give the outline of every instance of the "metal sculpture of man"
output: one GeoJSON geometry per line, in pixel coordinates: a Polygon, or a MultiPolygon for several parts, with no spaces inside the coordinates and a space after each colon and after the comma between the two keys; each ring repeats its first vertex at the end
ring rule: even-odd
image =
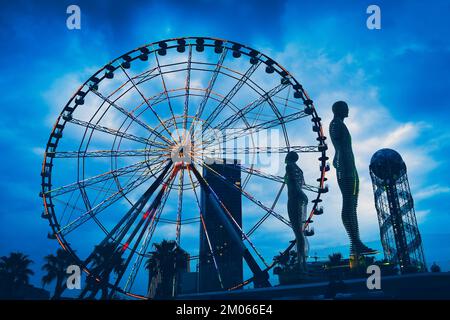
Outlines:
{"type": "Polygon", "coordinates": [[[334,116],[329,128],[331,140],[335,149],[335,155],[333,163],[337,173],[337,181],[343,197],[341,216],[344,226],[350,239],[351,246],[350,251],[350,255],[357,256],[377,253],[376,251],[363,244],[360,238],[357,217],[357,205],[359,190],[359,179],[352,148],[351,136],[346,125],[344,123],[344,119],[348,117],[349,109],[347,103],[339,101],[333,104],[332,109],[334,116]]]}
{"type": "Polygon", "coordinates": [[[286,172],[285,179],[288,190],[288,201],[287,205],[289,218],[296,238],[299,270],[301,274],[307,272],[306,257],[306,241],[303,229],[304,224],[306,219],[308,199],[302,188],[305,184],[304,180],[303,171],[297,166],[296,162],[299,157],[297,153],[292,151],[287,154],[285,159],[286,167],[286,172]]]}

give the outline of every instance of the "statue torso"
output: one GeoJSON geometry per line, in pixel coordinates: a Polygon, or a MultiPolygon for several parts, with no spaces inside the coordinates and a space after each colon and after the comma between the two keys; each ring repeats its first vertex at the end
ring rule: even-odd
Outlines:
{"type": "Polygon", "coordinates": [[[294,163],[288,163],[286,166],[286,183],[288,190],[288,195],[289,199],[298,199],[302,201],[308,201],[306,196],[303,191],[302,188],[305,183],[304,180],[303,171],[294,163]]]}
{"type": "Polygon", "coordinates": [[[346,126],[342,120],[335,117],[331,122],[329,127],[330,135],[331,140],[335,149],[335,156],[333,160],[333,165],[336,169],[339,178],[344,177],[353,177],[357,176],[354,157],[352,149],[352,145],[351,136],[346,126]]]}

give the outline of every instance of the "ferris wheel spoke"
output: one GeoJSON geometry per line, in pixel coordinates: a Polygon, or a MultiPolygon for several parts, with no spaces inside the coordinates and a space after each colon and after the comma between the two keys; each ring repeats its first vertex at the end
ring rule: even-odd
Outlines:
{"type": "Polygon", "coordinates": [[[208,245],[209,251],[211,255],[218,279],[220,285],[223,290],[224,288],[221,274],[216,258],[216,256],[213,249],[210,239],[209,235],[208,230],[207,230],[199,200],[192,176],[190,172],[190,170],[188,170],[189,180],[192,187],[192,189],[194,193],[196,202],[199,212],[201,223],[202,228],[205,234],[208,245]]]}
{"type": "Polygon", "coordinates": [[[246,82],[257,69],[261,63],[260,61],[257,63],[251,65],[249,69],[245,72],[239,80],[233,87],[225,96],[223,99],[210,115],[206,119],[204,122],[204,130],[209,127],[210,127],[213,122],[222,111],[229,103],[246,82]]]}
{"type": "MultiPolygon", "coordinates": [[[[273,113],[276,117],[280,124],[284,137],[286,143],[289,147],[289,137],[286,129],[285,124],[283,121],[283,117],[273,100],[271,96],[267,101],[267,102],[271,108],[273,113]]],[[[260,105],[258,109],[257,115],[254,119],[253,124],[256,124],[259,120],[263,112],[263,105],[260,105]]],[[[290,87],[289,86],[287,91],[289,91],[290,87]]],[[[248,111],[247,114],[251,112],[252,111],[248,111]]]]}
{"type": "Polygon", "coordinates": [[[238,164],[239,169],[243,172],[247,173],[247,174],[256,176],[280,183],[284,183],[284,177],[279,176],[270,174],[262,171],[258,169],[253,168],[253,166],[251,167],[247,167],[241,164],[238,164]]]}
{"type": "MultiPolygon", "coordinates": [[[[158,71],[158,67],[153,67],[153,68],[149,70],[146,72],[144,72],[139,75],[132,77],[140,80],[135,84],[141,84],[147,81],[159,76],[159,74],[153,74],[154,71],[158,71]]],[[[183,61],[181,62],[177,62],[165,64],[164,66],[167,67],[181,66],[187,63],[183,61]]],[[[167,74],[173,72],[172,70],[170,71],[163,72],[163,74],[167,74]]],[[[175,71],[180,71],[184,69],[182,69],[175,69],[175,71]]]]}
{"type": "Polygon", "coordinates": [[[93,217],[113,204],[129,193],[134,190],[147,181],[152,177],[144,173],[140,175],[137,179],[129,183],[121,188],[110,196],[105,199],[96,205],[90,210],[84,213],[80,216],[68,224],[64,226],[59,228],[58,233],[66,235],[88,221],[93,217]]]}
{"type": "MultiPolygon", "coordinates": [[[[147,102],[143,100],[142,102],[138,104],[135,108],[131,110],[131,113],[135,113],[138,118],[146,111],[149,109],[146,103],[147,102]],[[146,108],[142,108],[145,104],[146,108]],[[141,109],[140,111],[138,110],[141,109]]],[[[159,92],[159,93],[148,98],[149,103],[151,103],[151,105],[155,106],[162,102],[166,99],[164,95],[164,92],[159,92]]],[[[162,136],[165,141],[167,140],[171,142],[172,144],[172,141],[168,140],[166,136],[162,136]]]]}
{"type": "Polygon", "coordinates": [[[183,113],[183,130],[186,131],[187,127],[187,120],[189,113],[189,106],[190,86],[191,71],[192,55],[192,47],[193,46],[189,45],[188,55],[187,68],[185,83],[185,97],[183,113]]]}
{"type": "Polygon", "coordinates": [[[156,147],[160,147],[160,145],[153,142],[145,138],[136,136],[125,132],[121,132],[121,131],[96,124],[94,124],[81,120],[74,118],[72,118],[67,120],[68,122],[82,126],[86,128],[113,135],[114,137],[125,138],[125,139],[141,143],[147,145],[151,145],[156,147]]]}
{"type": "MultiPolygon", "coordinates": [[[[257,133],[263,130],[269,129],[280,125],[280,120],[277,118],[260,123],[254,124],[247,128],[238,129],[229,131],[223,140],[218,143],[217,142],[214,144],[215,140],[214,136],[208,138],[204,140],[202,145],[204,148],[217,146],[219,144],[225,143],[231,140],[240,138],[257,133]]],[[[286,123],[297,120],[303,118],[307,116],[304,111],[299,111],[294,113],[293,113],[283,117],[282,122],[286,123]]]]}
{"type": "Polygon", "coordinates": [[[170,154],[169,148],[158,149],[147,149],[125,150],[100,150],[78,151],[53,151],[47,152],[47,156],[54,158],[91,158],[112,157],[116,158],[117,157],[160,157],[165,155],[170,154]]]}
{"type": "Polygon", "coordinates": [[[149,99],[146,98],[138,87],[134,80],[132,79],[123,67],[121,67],[122,72],[123,72],[130,81],[135,89],[141,97],[146,104],[149,109],[150,109],[157,119],[166,132],[167,132],[174,142],[175,140],[172,135],[172,134],[168,129],[167,127],[158,114],[154,109],[152,105],[149,103],[149,99]]]}
{"type": "MultiPolygon", "coordinates": [[[[161,204],[164,197],[169,195],[174,178],[177,172],[176,166],[172,171],[168,178],[166,182],[163,182],[163,179],[167,171],[164,171],[152,185],[147,192],[143,195],[139,201],[140,203],[135,212],[132,219],[129,219],[128,221],[120,231],[120,236],[114,240],[117,243],[121,242],[127,234],[129,239],[126,242],[123,247],[123,251],[127,249],[142,226],[145,222],[150,220],[149,217],[153,219],[158,208],[161,204]],[[139,221],[133,232],[129,236],[128,234],[129,230],[133,225],[139,215],[152,195],[160,185],[162,185],[160,190],[155,197],[152,202],[142,217],[139,221]]],[[[171,164],[167,165],[171,167],[171,164]]]]}
{"type": "MultiPolygon", "coordinates": [[[[288,98],[292,95],[289,93],[291,92],[287,92],[285,97],[279,95],[275,95],[274,97],[275,99],[281,101],[279,102],[283,102],[285,108],[299,111],[297,110],[302,110],[304,109],[304,105],[303,100],[299,100],[302,102],[300,102],[294,99],[292,99],[288,98]]],[[[289,91],[291,90],[291,87],[289,87],[289,91]]]]}
{"type": "MultiPolygon", "coordinates": [[[[205,145],[205,138],[208,139],[208,144],[212,144],[215,140],[221,141],[218,143],[215,144],[217,145],[221,143],[220,142],[224,142],[225,142],[224,135],[220,133],[216,130],[209,132],[205,135],[203,131],[201,130],[196,130],[190,134],[191,138],[191,141],[199,142],[198,145],[201,146],[205,145]]],[[[245,117],[241,119],[247,127],[242,130],[248,130],[252,127],[251,126],[247,119],[245,117]]],[[[230,102],[228,106],[236,112],[238,112],[238,108],[232,103],[230,102]]],[[[210,98],[217,101],[219,101],[218,100],[214,98],[210,98]]]]}
{"type": "MultiPolygon", "coordinates": [[[[281,124],[284,130],[284,125],[282,113],[278,109],[276,105],[273,100],[277,94],[271,91],[276,91],[280,92],[286,87],[282,87],[287,84],[282,83],[282,84],[274,88],[268,92],[264,91],[263,97],[267,97],[267,102],[271,108],[276,117],[278,124],[281,124]]],[[[249,115],[255,113],[255,109],[257,109],[256,114],[253,118],[253,122],[251,126],[252,127],[256,125],[259,122],[265,108],[263,104],[257,104],[252,106],[250,104],[243,108],[243,114],[249,115]]],[[[287,92],[289,93],[290,89],[289,85],[287,92]]]]}
{"type": "Polygon", "coordinates": [[[157,53],[156,54],[156,50],[154,53],[155,61],[156,59],[157,66],[160,76],[163,87],[163,88],[167,101],[172,118],[177,134],[178,137],[181,137],[178,129],[178,125],[176,121],[175,116],[172,105],[171,100],[169,96],[165,80],[161,67],[157,53]]]}
{"type": "MultiPolygon", "coordinates": [[[[257,222],[247,233],[249,236],[253,234],[262,224],[265,221],[271,216],[270,212],[266,212],[263,217],[259,220],[257,222]]],[[[277,203],[285,186],[285,183],[283,183],[280,188],[274,201],[270,209],[273,211],[274,210],[277,203]]]]}
{"type": "Polygon", "coordinates": [[[155,218],[147,229],[142,244],[135,261],[126,282],[124,286],[124,291],[130,291],[133,285],[145,255],[145,253],[148,249],[148,247],[156,229],[158,223],[161,219],[159,218],[161,214],[167,200],[168,193],[166,193],[163,203],[159,208],[155,218]]]}
{"type": "MultiPolygon", "coordinates": [[[[233,217],[231,213],[214,191],[209,185],[207,181],[199,174],[195,166],[190,165],[188,166],[192,169],[197,180],[207,193],[212,194],[214,199],[226,214],[227,218],[224,219],[229,219],[231,225],[235,227],[240,233],[240,243],[243,240],[247,242],[256,254],[265,265],[268,266],[264,258],[257,249],[253,243],[233,217]]],[[[236,185],[225,179],[225,182],[232,186],[236,185]]],[[[247,258],[254,259],[251,255],[247,258]]],[[[240,244],[244,247],[246,246],[243,243],[240,244]]],[[[200,163],[201,167],[203,165],[200,163]]],[[[220,178],[222,176],[219,174],[220,178]]]]}
{"type": "Polygon", "coordinates": [[[177,210],[176,231],[176,241],[178,245],[180,245],[181,235],[181,224],[183,205],[183,199],[184,179],[184,170],[180,170],[179,174],[178,193],[178,203],[177,210]]]}
{"type": "Polygon", "coordinates": [[[277,213],[273,210],[264,205],[261,201],[258,200],[248,192],[244,190],[235,184],[231,182],[215,170],[210,166],[206,164],[202,161],[197,160],[196,163],[197,163],[201,166],[209,171],[215,175],[221,180],[229,186],[234,189],[238,191],[244,196],[252,202],[268,213],[269,213],[280,221],[286,225],[290,227],[291,225],[289,221],[281,215],[277,213]]]}
{"type": "MultiPolygon", "coordinates": [[[[302,153],[321,152],[321,146],[280,146],[276,147],[268,146],[267,147],[263,146],[257,146],[255,147],[240,147],[236,148],[230,147],[225,147],[220,149],[220,152],[226,155],[252,154],[258,155],[263,154],[280,154],[287,153],[291,151],[296,151],[294,152],[302,153]]],[[[203,151],[204,155],[208,156],[208,152],[203,151]]]]}
{"type": "MultiPolygon", "coordinates": [[[[118,110],[133,121],[140,125],[140,126],[144,128],[154,135],[162,140],[166,143],[170,145],[174,143],[172,142],[158,132],[153,128],[143,121],[136,117],[133,113],[128,111],[116,103],[112,101],[107,97],[106,97],[96,90],[92,90],[92,92],[102,99],[107,103],[112,106],[116,109],[118,110]]],[[[161,143],[162,144],[159,145],[164,146],[166,145],[161,143]]],[[[153,142],[156,144],[159,142],[153,142]]]]}
{"type": "MultiPolygon", "coordinates": [[[[176,168],[172,172],[172,173],[168,179],[163,185],[161,189],[145,213],[134,228],[132,232],[127,238],[126,242],[119,248],[119,252],[121,256],[128,250],[129,252],[129,254],[122,269],[118,274],[113,288],[110,295],[112,295],[119,284],[125,272],[128,267],[135,252],[137,252],[137,249],[148,227],[154,220],[156,216],[157,211],[159,207],[163,201],[164,197],[168,197],[171,189],[171,185],[176,175],[176,168]],[[134,246],[129,251],[129,247],[134,240],[134,246]],[[134,239],[139,232],[139,234],[136,240],[134,239]]],[[[129,231],[134,221],[133,221],[128,228],[122,231],[123,236],[115,241],[117,246],[120,242],[129,231]]]]}
{"type": "MultiPolygon", "coordinates": [[[[110,180],[106,180],[101,186],[97,187],[96,185],[89,187],[89,191],[93,193],[94,192],[96,192],[96,196],[93,199],[92,203],[95,204],[103,197],[106,195],[109,195],[113,193],[113,189],[117,186],[117,181],[114,179],[110,180]]],[[[136,170],[128,179],[127,181],[131,181],[136,176],[137,172],[136,170]]],[[[80,186],[80,189],[83,188],[87,191],[87,188],[85,187],[80,186]]],[[[86,212],[82,210],[81,213],[82,213],[86,212]]],[[[72,221],[69,218],[68,222],[72,221]]]]}
{"type": "Polygon", "coordinates": [[[85,187],[94,185],[99,183],[135,172],[143,169],[147,167],[146,161],[142,161],[135,164],[124,167],[107,172],[91,177],[63,186],[55,188],[45,192],[44,196],[49,196],[56,197],[78,189],[80,185],[85,187]]]}
{"type": "MultiPolygon", "coordinates": [[[[195,119],[200,119],[202,116],[205,107],[207,103],[213,88],[216,82],[217,78],[219,74],[228,51],[225,47],[217,62],[209,83],[202,100],[200,103],[195,115],[195,119]]],[[[189,132],[192,133],[192,122],[189,132]]]]}
{"type": "MultiPolygon", "coordinates": [[[[284,177],[280,176],[278,176],[266,173],[258,169],[254,169],[253,167],[247,167],[239,163],[239,167],[241,171],[246,173],[250,175],[254,175],[263,178],[273,181],[285,184],[284,177]]],[[[306,184],[303,184],[302,189],[312,192],[317,193],[323,193],[323,188],[318,187],[306,184]]]]}
{"type": "MultiPolygon", "coordinates": [[[[157,71],[157,67],[154,67],[148,70],[147,71],[135,76],[135,77],[133,78],[138,79],[137,84],[141,84],[153,78],[158,76],[157,74],[153,74],[153,72],[157,71]]],[[[128,82],[129,81],[125,82],[128,83],[128,82]]]]}
{"type": "MultiPolygon", "coordinates": [[[[112,244],[115,249],[116,249],[126,234],[126,232],[140,214],[150,198],[154,192],[158,188],[164,177],[167,173],[171,166],[171,161],[166,166],[162,173],[158,177],[142,195],[120,220],[108,234],[103,239],[96,247],[102,247],[110,243],[112,244]],[[113,242],[109,242],[112,238],[113,242]]],[[[84,265],[88,265],[92,260],[96,254],[94,250],[84,261],[84,265]]]]}
{"type": "Polygon", "coordinates": [[[214,129],[222,130],[230,127],[241,118],[265,102],[270,101],[273,96],[277,94],[288,86],[287,84],[280,84],[273,88],[257,99],[247,105],[237,113],[229,117],[214,127],[214,129]]]}
{"type": "Polygon", "coordinates": [[[126,283],[123,290],[130,290],[133,284],[141,264],[149,245],[152,238],[156,229],[158,222],[162,220],[160,217],[167,201],[169,193],[166,192],[161,206],[158,209],[158,211],[150,225],[146,230],[146,234],[143,241],[137,257],[126,283]]]}
{"type": "MultiPolygon", "coordinates": [[[[114,189],[120,189],[121,187],[118,175],[114,175],[112,179],[107,179],[104,184],[109,183],[109,187],[102,187],[98,188],[96,184],[92,184],[88,186],[90,190],[97,191],[97,196],[94,202],[96,202],[102,196],[107,196],[111,195],[114,191],[114,189]]],[[[160,172],[164,161],[159,159],[152,162],[148,160],[146,162],[146,167],[143,172],[145,174],[149,176],[157,176],[160,172]]],[[[122,175],[126,181],[123,182],[124,185],[126,185],[132,181],[138,173],[143,170],[132,170],[134,171],[122,175]]],[[[132,203],[124,194],[124,199],[132,205],[132,203]]],[[[86,188],[87,186],[79,184],[79,188],[80,187],[86,188]]]]}
{"type": "MultiPolygon", "coordinates": [[[[86,191],[84,187],[80,187],[80,189],[81,197],[85,205],[86,210],[90,211],[91,209],[92,211],[92,206],[86,191]]],[[[92,218],[94,221],[100,228],[106,235],[108,232],[106,228],[104,226],[98,219],[97,217],[93,216],[92,218]]]]}

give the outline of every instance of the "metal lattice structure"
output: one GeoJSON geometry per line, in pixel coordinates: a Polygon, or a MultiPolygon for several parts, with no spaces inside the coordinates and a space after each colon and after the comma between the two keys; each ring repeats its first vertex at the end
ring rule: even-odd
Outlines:
{"type": "MultiPolygon", "coordinates": [[[[244,282],[229,290],[244,286],[264,277],[275,264],[269,261],[278,251],[262,254],[255,244],[269,238],[261,230],[264,225],[278,223],[289,231],[290,225],[285,213],[285,207],[276,203],[283,198],[284,179],[282,174],[266,170],[257,159],[264,155],[282,159],[291,150],[298,152],[309,165],[305,174],[309,174],[305,188],[312,202],[305,228],[312,222],[312,217],[324,211],[319,205],[323,193],[327,192],[325,173],[329,168],[326,155],[327,146],[320,119],[312,101],[303,87],[287,70],[265,54],[236,42],[213,38],[190,37],[164,40],[137,48],[108,63],[88,78],[68,101],[57,118],[47,144],[41,173],[44,210],[42,217],[48,220],[52,231],[48,236],[58,241],[62,248],[70,253],[90,278],[101,284],[107,283],[110,298],[116,291],[132,297],[146,299],[146,293],[138,290],[139,284],[148,277],[144,266],[152,242],[172,237],[180,246],[182,242],[188,246],[195,241],[189,240],[204,226],[199,197],[201,190],[209,194],[226,217],[227,209],[202,176],[205,169],[242,194],[245,226],[238,231],[245,262],[250,265],[251,273],[244,282]],[[242,179],[239,185],[233,184],[212,169],[207,160],[211,157],[246,158],[240,164],[242,179]],[[277,142],[266,145],[257,140],[257,133],[277,129],[281,137],[277,142]],[[95,261],[98,246],[109,246],[114,254],[101,264],[95,261]],[[124,268],[113,272],[108,264],[113,259],[123,259],[124,268]],[[246,214],[249,210],[258,217],[245,221],[246,214]],[[301,143],[291,143],[297,134],[302,137],[301,143]],[[237,143],[238,139],[246,139],[244,145],[237,143]],[[256,187],[266,185],[266,190],[256,187]],[[217,140],[217,133],[223,137],[217,140]]],[[[188,247],[191,259],[198,259],[193,248],[188,247]]],[[[288,253],[296,243],[292,241],[283,252],[288,253]]],[[[211,249],[211,257],[219,253],[211,249]]]]}
{"type": "Polygon", "coordinates": [[[376,206],[380,228],[380,232],[385,258],[388,262],[398,265],[402,273],[421,271],[425,271],[426,267],[421,238],[416,219],[413,200],[410,189],[407,174],[407,168],[400,155],[396,151],[389,149],[381,149],[374,154],[371,160],[370,167],[370,173],[373,187],[376,206]]]}

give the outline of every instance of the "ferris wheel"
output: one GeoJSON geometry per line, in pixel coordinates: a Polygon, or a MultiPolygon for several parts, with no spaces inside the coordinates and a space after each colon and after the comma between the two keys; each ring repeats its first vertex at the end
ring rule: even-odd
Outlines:
{"type": "MultiPolygon", "coordinates": [[[[284,174],[284,156],[290,151],[298,152],[306,183],[305,188],[311,203],[304,230],[308,235],[314,234],[310,226],[313,216],[322,214],[321,195],[327,191],[325,174],[328,169],[325,138],[319,117],[312,101],[303,87],[287,70],[265,54],[241,44],[227,40],[203,37],[185,37],[156,42],[135,49],[106,64],[84,82],[63,108],[55,123],[47,144],[41,173],[42,179],[43,218],[48,219],[51,229],[49,238],[56,239],[94,281],[107,283],[110,295],[117,292],[136,298],[147,299],[147,288],[142,284],[148,275],[145,265],[152,243],[170,238],[190,253],[191,261],[199,257],[198,239],[200,230],[207,235],[202,198],[209,194],[238,234],[246,261],[245,282],[224,289],[232,290],[252,283],[256,286],[269,282],[265,276],[274,264],[272,257],[280,251],[288,253],[296,244],[285,237],[293,237],[287,216],[284,174]],[[223,185],[240,195],[242,211],[242,223],[234,221],[230,210],[205,175],[214,176],[223,185]],[[112,248],[109,259],[119,256],[123,264],[119,271],[106,267],[111,260],[105,259],[103,269],[95,259],[96,248],[107,245],[112,248]],[[240,178],[238,184],[219,172],[215,165],[231,160],[238,167],[240,178]]],[[[218,251],[209,244],[212,264],[218,251]]]]}

